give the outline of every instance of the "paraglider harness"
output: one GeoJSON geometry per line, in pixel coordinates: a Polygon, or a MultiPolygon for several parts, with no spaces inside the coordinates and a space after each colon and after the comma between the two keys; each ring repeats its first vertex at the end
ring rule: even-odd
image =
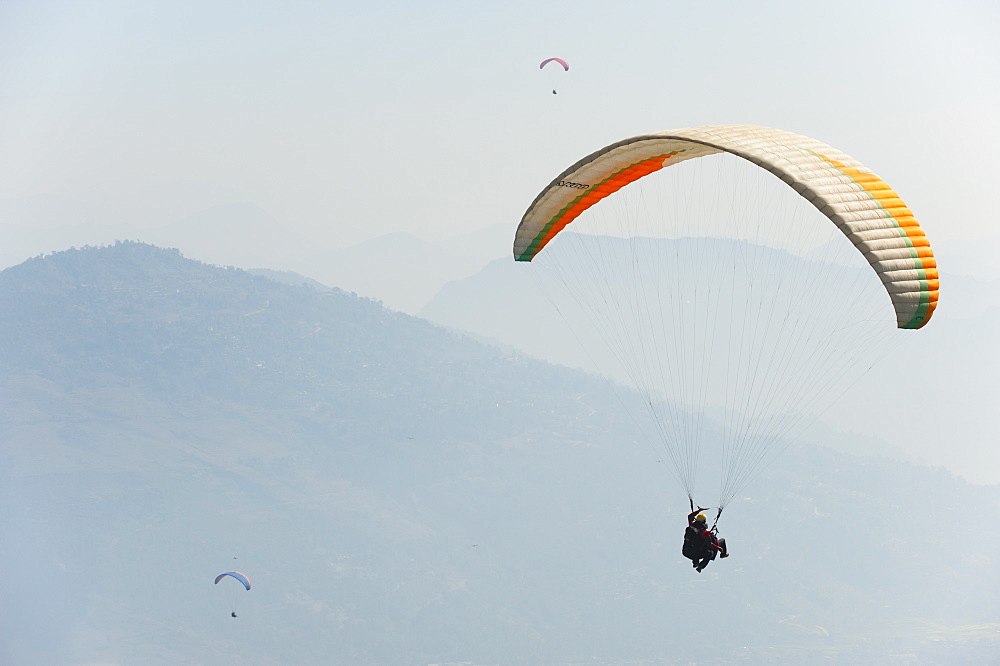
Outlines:
{"type": "MultiPolygon", "coordinates": [[[[694,530],[694,523],[690,523],[685,533],[685,538],[682,550],[684,556],[697,561],[709,555],[714,550],[711,544],[717,542],[718,529],[717,525],[723,509],[720,507],[717,512],[713,526],[706,531],[711,535],[711,540],[707,541],[702,538],[704,533],[699,530],[694,530]],[[698,534],[698,539],[691,538],[694,533],[698,534]]],[[[691,509],[690,517],[696,512],[692,497],[688,497],[691,509]]]]}

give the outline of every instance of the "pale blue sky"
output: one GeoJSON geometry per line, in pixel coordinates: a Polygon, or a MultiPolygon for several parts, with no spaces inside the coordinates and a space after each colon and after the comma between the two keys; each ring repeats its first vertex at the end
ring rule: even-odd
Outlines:
{"type": "Polygon", "coordinates": [[[1000,142],[995,119],[1000,111],[999,6],[993,2],[629,2],[333,2],[287,3],[102,1],[89,3],[8,0],[0,10],[0,224],[65,225],[89,221],[147,228],[174,223],[215,205],[254,202],[286,228],[310,238],[319,247],[345,246],[392,231],[449,235],[502,222],[514,225],[539,188],[571,162],[614,139],[649,131],[717,123],[758,123],[808,134],[840,148],[870,166],[902,194],[934,240],[996,237],[995,216],[986,205],[1000,172],[993,155],[1000,142]],[[536,65],[548,56],[564,56],[572,66],[557,96],[536,65]]]}

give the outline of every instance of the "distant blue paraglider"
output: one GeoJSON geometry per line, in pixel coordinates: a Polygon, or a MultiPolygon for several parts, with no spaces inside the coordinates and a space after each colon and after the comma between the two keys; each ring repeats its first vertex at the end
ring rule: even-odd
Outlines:
{"type": "Polygon", "coordinates": [[[234,578],[243,584],[247,591],[251,590],[252,585],[248,577],[243,573],[236,571],[230,571],[218,575],[215,579],[215,584],[218,584],[224,577],[229,576],[234,578]]]}

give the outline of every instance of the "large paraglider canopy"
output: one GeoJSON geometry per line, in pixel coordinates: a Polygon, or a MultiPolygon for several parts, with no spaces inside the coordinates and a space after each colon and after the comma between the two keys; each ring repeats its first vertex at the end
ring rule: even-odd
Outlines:
{"type": "Polygon", "coordinates": [[[651,435],[691,499],[702,449],[719,454],[720,511],[819,413],[823,412],[888,350],[899,346],[896,329],[920,329],[930,320],[938,302],[939,280],[935,258],[923,229],[897,193],[863,164],[825,143],[791,132],[758,126],[732,125],[689,128],[634,136],[609,145],[572,164],[543,189],[527,209],[515,234],[514,259],[539,265],[536,282],[575,330],[591,325],[645,403],[653,428],[651,435]],[[565,227],[580,218],[574,233],[565,227]]]}
{"type": "Polygon", "coordinates": [[[230,571],[219,574],[215,579],[215,584],[217,584],[226,577],[232,577],[241,582],[248,592],[252,586],[251,582],[245,574],[237,571],[230,571]]]}
{"type": "Polygon", "coordinates": [[[584,211],[628,184],[655,171],[688,160],[722,152],[737,155],[777,175],[823,213],[855,244],[882,280],[896,310],[899,328],[920,328],[930,319],[938,299],[938,275],[933,253],[920,225],[898,195],[869,169],[836,149],[804,136],[770,128],[742,125],[704,127],[633,137],[601,149],[568,168],[537,196],[518,227],[514,248],[515,260],[530,261],[551,239],[584,211]]]}

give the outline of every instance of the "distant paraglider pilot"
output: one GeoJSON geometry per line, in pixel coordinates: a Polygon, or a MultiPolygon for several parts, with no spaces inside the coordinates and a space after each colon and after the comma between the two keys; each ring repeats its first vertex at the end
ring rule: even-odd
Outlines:
{"type": "Polygon", "coordinates": [[[692,560],[694,568],[700,573],[720,552],[723,559],[729,556],[725,539],[718,538],[707,526],[707,518],[702,512],[704,508],[699,507],[688,515],[688,526],[685,531],[682,554],[692,560]]]}
{"type": "MultiPolygon", "coordinates": [[[[232,578],[238,581],[244,587],[246,591],[250,590],[252,586],[250,579],[243,573],[236,571],[230,571],[219,574],[215,579],[215,584],[218,585],[220,581],[232,578]]],[[[236,619],[237,615],[235,609],[235,596],[233,599],[233,609],[231,612],[231,617],[236,619]]]]}

